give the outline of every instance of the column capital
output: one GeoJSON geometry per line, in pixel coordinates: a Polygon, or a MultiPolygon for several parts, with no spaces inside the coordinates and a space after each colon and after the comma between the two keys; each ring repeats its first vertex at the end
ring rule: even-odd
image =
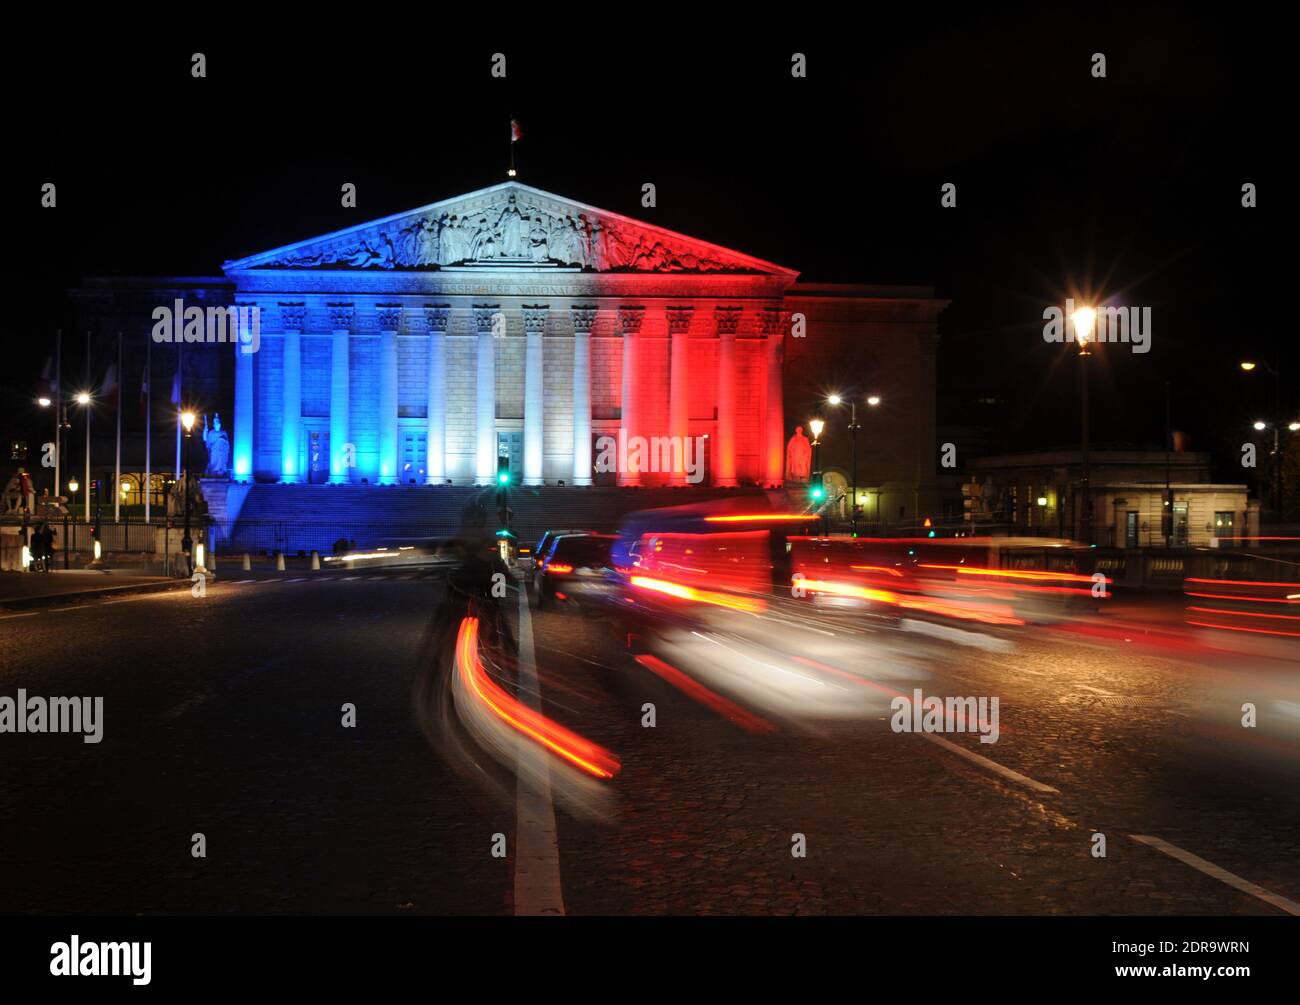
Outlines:
{"type": "Polygon", "coordinates": [[[689,332],[692,321],[694,310],[694,306],[670,307],[666,311],[667,317],[670,335],[684,335],[689,332]]]}
{"type": "Polygon", "coordinates": [[[783,333],[783,325],[785,314],[783,310],[776,308],[764,308],[760,314],[760,321],[762,332],[766,338],[779,338],[783,333]]]}
{"type": "Polygon", "coordinates": [[[544,333],[546,321],[549,314],[549,307],[545,305],[524,305],[522,309],[524,319],[525,333],[544,333]]]}
{"type": "Polygon", "coordinates": [[[306,307],[304,303],[278,303],[282,330],[302,332],[305,323],[306,307]]]}
{"type": "Polygon", "coordinates": [[[571,311],[573,326],[575,333],[581,333],[590,334],[595,326],[598,310],[596,306],[583,304],[572,307],[571,311]]]}
{"type": "Polygon", "coordinates": [[[715,309],[715,318],[718,336],[736,336],[743,311],[742,307],[734,306],[720,306],[715,309]]]}
{"type": "Polygon", "coordinates": [[[645,317],[645,308],[641,306],[634,306],[630,307],[618,307],[619,334],[626,336],[639,334],[645,317]]]}
{"type": "Polygon", "coordinates": [[[351,331],[355,316],[355,305],[350,303],[329,303],[327,307],[330,318],[332,331],[351,331]]]}
{"type": "Polygon", "coordinates": [[[496,319],[502,316],[500,305],[476,304],[473,308],[475,319],[475,330],[479,333],[492,333],[497,323],[496,319]]]}
{"type": "Polygon", "coordinates": [[[451,310],[450,305],[425,305],[424,309],[427,328],[430,333],[447,333],[451,310]]]}
{"type": "Polygon", "coordinates": [[[404,307],[400,304],[378,304],[376,309],[380,331],[398,332],[401,328],[404,307]]]}

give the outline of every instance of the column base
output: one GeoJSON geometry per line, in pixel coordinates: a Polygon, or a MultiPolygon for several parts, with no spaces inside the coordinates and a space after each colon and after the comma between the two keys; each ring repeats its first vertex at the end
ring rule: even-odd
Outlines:
{"type": "Polygon", "coordinates": [[[594,481],[590,478],[582,478],[584,479],[574,478],[571,483],[575,487],[591,487],[594,481]]]}
{"type": "Polygon", "coordinates": [[[298,484],[302,482],[300,476],[294,475],[284,475],[282,474],[279,480],[279,484],[298,484]]]}

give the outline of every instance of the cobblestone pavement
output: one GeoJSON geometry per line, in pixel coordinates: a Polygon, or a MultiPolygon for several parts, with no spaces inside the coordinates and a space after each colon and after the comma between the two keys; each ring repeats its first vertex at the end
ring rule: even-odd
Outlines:
{"type": "MultiPolygon", "coordinates": [[[[747,733],[625,657],[611,625],[591,616],[533,611],[530,617],[543,712],[616,754],[623,769],[607,784],[608,815],[600,819],[569,804],[556,786],[554,839],[564,908],[569,914],[1282,914],[1279,909],[1129,837],[1153,835],[1286,898],[1300,900],[1300,685],[1296,662],[1273,650],[1246,655],[1088,637],[1055,629],[1006,630],[1010,650],[992,653],[838,614],[841,625],[906,654],[911,677],[888,682],[903,693],[1000,696],[1002,733],[996,745],[965,734],[947,740],[987,760],[974,762],[922,736],[892,732],[886,692],[875,715],[747,733]],[[1256,703],[1261,726],[1241,728],[1241,703],[1256,703]],[[1106,835],[1106,858],[1093,857],[1094,834],[1106,835]],[[647,701],[655,706],[655,728],[641,725],[647,701]],[[791,855],[800,834],[807,856],[791,855]]],[[[69,735],[0,734],[0,910],[21,913],[375,913],[502,914],[514,911],[517,861],[516,779],[435,708],[445,668],[429,634],[448,614],[444,581],[423,575],[239,577],[231,574],[198,599],[184,591],[105,600],[0,618],[0,695],[103,695],[105,726],[99,745],[69,735]],[[195,832],[206,837],[206,859],[190,855],[195,832]],[[356,705],[356,728],[342,727],[344,703],[356,705]],[[491,855],[496,834],[506,838],[506,858],[491,855]]],[[[512,636],[519,638],[519,603],[514,592],[501,604],[512,636]]]]}

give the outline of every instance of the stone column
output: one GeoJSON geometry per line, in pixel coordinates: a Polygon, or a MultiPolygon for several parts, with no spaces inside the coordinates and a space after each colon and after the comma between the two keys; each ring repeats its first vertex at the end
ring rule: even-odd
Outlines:
{"type": "Polygon", "coordinates": [[[591,355],[590,340],[597,314],[596,307],[584,305],[572,308],[574,332],[573,381],[573,460],[572,485],[592,486],[591,395],[591,355]]]}
{"type": "Polygon", "coordinates": [[[398,468],[398,369],[397,336],[401,326],[402,310],[401,305],[378,305],[378,318],[380,333],[379,377],[379,485],[397,484],[401,478],[398,468]]]}
{"type": "Polygon", "coordinates": [[[734,307],[719,307],[716,312],[718,343],[717,370],[717,423],[713,455],[714,481],[717,486],[733,487],[737,485],[736,460],[736,382],[736,337],[741,317],[741,309],[734,307]]]}
{"type": "Polygon", "coordinates": [[[475,418],[476,423],[475,484],[488,485],[494,482],[498,454],[495,424],[495,340],[498,332],[504,336],[505,320],[499,306],[478,306],[474,308],[477,336],[476,400],[475,418]]]}
{"type": "Polygon", "coordinates": [[[761,325],[765,341],[766,357],[766,416],[764,440],[765,474],[764,480],[768,486],[777,487],[783,485],[785,444],[783,405],[783,355],[784,315],[780,309],[766,309],[762,312],[761,325]]]}
{"type": "Polygon", "coordinates": [[[619,451],[620,470],[617,483],[622,486],[636,486],[640,484],[640,471],[622,470],[624,459],[630,464],[634,456],[631,444],[632,438],[638,434],[639,420],[636,407],[639,395],[637,359],[639,335],[644,317],[644,307],[620,307],[619,312],[619,328],[623,341],[623,361],[620,438],[625,442],[619,451]]]}
{"type": "Polygon", "coordinates": [[[295,483],[302,481],[300,466],[301,388],[301,336],[306,314],[305,305],[283,304],[281,308],[281,322],[283,335],[282,386],[282,434],[281,483],[295,483]]]}
{"type": "Polygon", "coordinates": [[[444,482],[446,477],[446,427],[445,340],[451,309],[444,305],[426,307],[426,316],[429,335],[429,345],[427,383],[428,391],[426,418],[426,480],[428,484],[439,484],[444,482]]]}
{"type": "MultiPolygon", "coordinates": [[[[254,473],[253,460],[255,397],[254,399],[254,360],[257,344],[242,337],[235,341],[235,386],[232,464],[232,478],[237,482],[252,482],[254,473]]],[[[237,318],[240,326],[251,324],[260,344],[260,306],[253,304],[236,304],[237,318]]]]}
{"type": "Polygon", "coordinates": [[[350,481],[351,468],[355,466],[355,455],[350,443],[349,417],[350,407],[350,335],[356,309],[350,304],[329,304],[332,333],[330,409],[329,417],[330,455],[330,484],[346,484],[350,481]]]}
{"type": "Polygon", "coordinates": [[[693,307],[668,308],[667,318],[670,341],[669,433],[681,447],[681,453],[673,452],[674,469],[671,473],[670,482],[676,485],[686,485],[685,456],[690,435],[689,410],[690,406],[689,357],[690,328],[693,315],[693,307]]]}
{"type": "Polygon", "coordinates": [[[523,442],[523,485],[543,485],[544,430],[545,426],[545,401],[543,380],[544,360],[543,340],[548,308],[544,306],[524,306],[523,311],[526,336],[525,357],[524,419],[523,442]]]}

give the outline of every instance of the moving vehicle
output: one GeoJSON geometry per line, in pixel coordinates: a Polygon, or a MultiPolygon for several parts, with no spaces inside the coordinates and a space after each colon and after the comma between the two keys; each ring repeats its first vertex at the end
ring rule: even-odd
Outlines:
{"type": "Polygon", "coordinates": [[[615,535],[583,533],[557,534],[550,539],[544,556],[536,561],[533,577],[533,602],[538,609],[547,609],[557,604],[576,605],[591,600],[608,589],[608,578],[612,569],[611,551],[616,539],[615,535]]]}

